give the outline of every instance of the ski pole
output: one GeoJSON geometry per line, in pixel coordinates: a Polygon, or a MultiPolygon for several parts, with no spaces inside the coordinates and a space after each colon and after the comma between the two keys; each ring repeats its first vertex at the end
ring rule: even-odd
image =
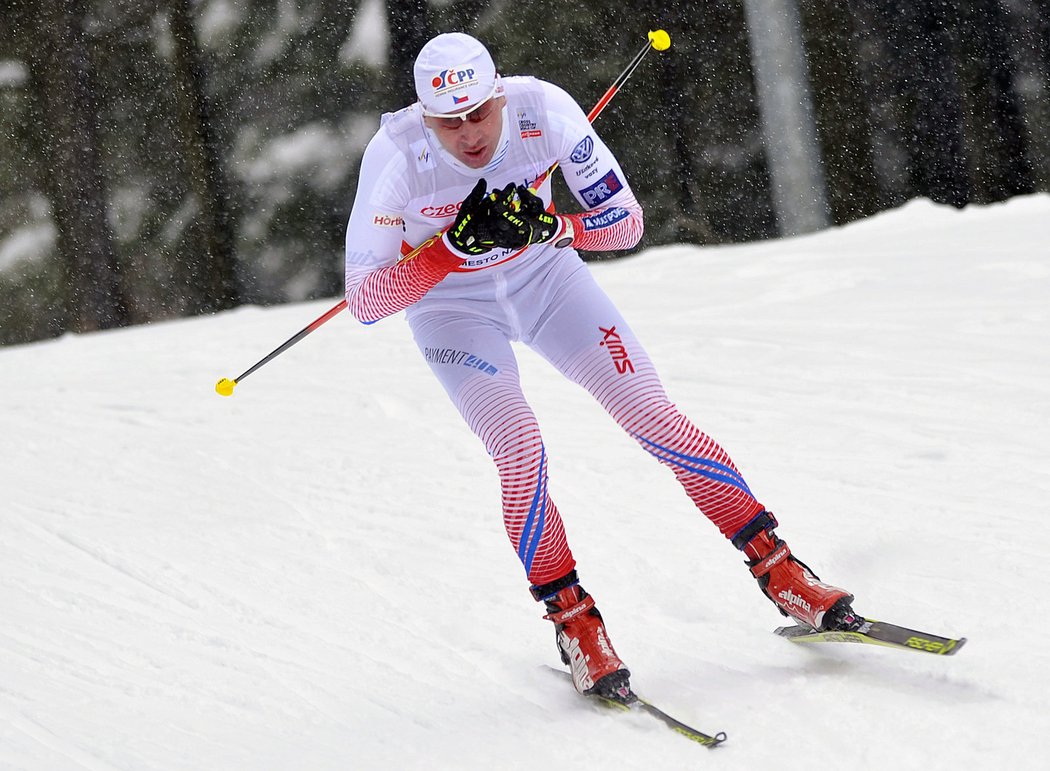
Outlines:
{"type": "Polygon", "coordinates": [[[216,384],[215,388],[216,392],[223,396],[228,396],[232,395],[234,387],[241,381],[255,371],[282,353],[342,311],[348,305],[345,299],[311,323],[240,375],[236,379],[221,378],[216,384]]]}
{"type": "MultiPolygon", "coordinates": [[[[651,48],[662,52],[670,47],[670,38],[667,32],[662,29],[648,32],[646,44],[639,51],[631,62],[620,74],[587,115],[588,122],[593,123],[630,77],[651,48]]],[[[532,183],[531,188],[535,189],[545,181],[557,168],[559,163],[555,162],[532,183]]]]}
{"type": "MultiPolygon", "coordinates": [[[[236,385],[258,369],[297,343],[329,320],[337,315],[347,307],[347,302],[345,298],[256,363],[235,379],[222,378],[216,383],[215,391],[222,396],[231,396],[236,385]]],[[[589,112],[587,116],[588,121],[593,123],[630,77],[651,48],[662,52],[670,47],[670,38],[667,32],[661,29],[648,32],[646,43],[589,112]]],[[[560,165],[556,162],[535,179],[530,187],[534,188],[543,183],[560,165]]],[[[407,260],[413,258],[435,239],[429,239],[403,258],[407,260]]]]}

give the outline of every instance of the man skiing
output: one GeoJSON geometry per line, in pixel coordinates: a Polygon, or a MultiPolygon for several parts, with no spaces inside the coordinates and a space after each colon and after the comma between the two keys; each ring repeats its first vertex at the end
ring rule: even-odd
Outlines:
{"type": "Polygon", "coordinates": [[[404,309],[416,343],[458,410],[492,456],[500,477],[504,523],[537,600],[543,602],[556,631],[557,645],[579,691],[621,698],[629,692],[629,671],[616,654],[592,597],[580,585],[558,508],[548,494],[546,452],[537,421],[522,392],[511,341],[526,343],[568,378],[584,387],[645,450],[671,469],[694,504],[747,559],[751,572],[781,613],[815,629],[835,628],[851,615],[849,592],[820,582],[773,531],[778,521],[757,501],[727,453],[670,403],[649,357],[617,309],[598,286],[576,252],[631,248],[642,238],[643,214],[620,165],[573,99],[557,86],[531,77],[500,77],[485,46],[467,34],[439,34],[422,48],[413,67],[418,102],[386,116],[365,152],[346,238],[346,298],[351,314],[368,324],[404,309]],[[556,162],[582,213],[555,214],[546,169],[556,162]]]}

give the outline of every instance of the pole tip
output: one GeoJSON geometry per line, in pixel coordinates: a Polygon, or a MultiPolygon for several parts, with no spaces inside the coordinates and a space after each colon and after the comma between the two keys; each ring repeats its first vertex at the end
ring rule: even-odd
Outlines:
{"type": "Polygon", "coordinates": [[[221,378],[216,384],[215,389],[217,393],[223,396],[232,396],[234,388],[236,384],[236,380],[232,380],[225,378],[221,378]]]}
{"type": "Polygon", "coordinates": [[[670,35],[664,30],[660,29],[658,30],[648,32],[648,38],[652,47],[659,51],[667,50],[671,44],[670,35]]]}

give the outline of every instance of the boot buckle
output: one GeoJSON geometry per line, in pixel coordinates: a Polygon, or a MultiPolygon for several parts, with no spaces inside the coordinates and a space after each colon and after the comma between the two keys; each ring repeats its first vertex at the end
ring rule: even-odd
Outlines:
{"type": "Polygon", "coordinates": [[[553,621],[557,625],[563,624],[593,608],[595,604],[592,597],[589,595],[582,600],[569,608],[546,614],[543,618],[553,621]]]}
{"type": "Polygon", "coordinates": [[[784,541],[780,541],[769,554],[764,557],[755,565],[750,567],[750,571],[755,578],[759,579],[764,576],[772,569],[785,560],[791,553],[790,549],[784,541]]]}

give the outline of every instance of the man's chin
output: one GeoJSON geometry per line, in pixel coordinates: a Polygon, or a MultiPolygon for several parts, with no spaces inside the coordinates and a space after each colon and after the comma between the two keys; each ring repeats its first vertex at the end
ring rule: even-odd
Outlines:
{"type": "Polygon", "coordinates": [[[491,161],[493,154],[492,150],[487,150],[477,155],[462,153],[458,159],[469,167],[475,169],[482,168],[491,161]]]}

